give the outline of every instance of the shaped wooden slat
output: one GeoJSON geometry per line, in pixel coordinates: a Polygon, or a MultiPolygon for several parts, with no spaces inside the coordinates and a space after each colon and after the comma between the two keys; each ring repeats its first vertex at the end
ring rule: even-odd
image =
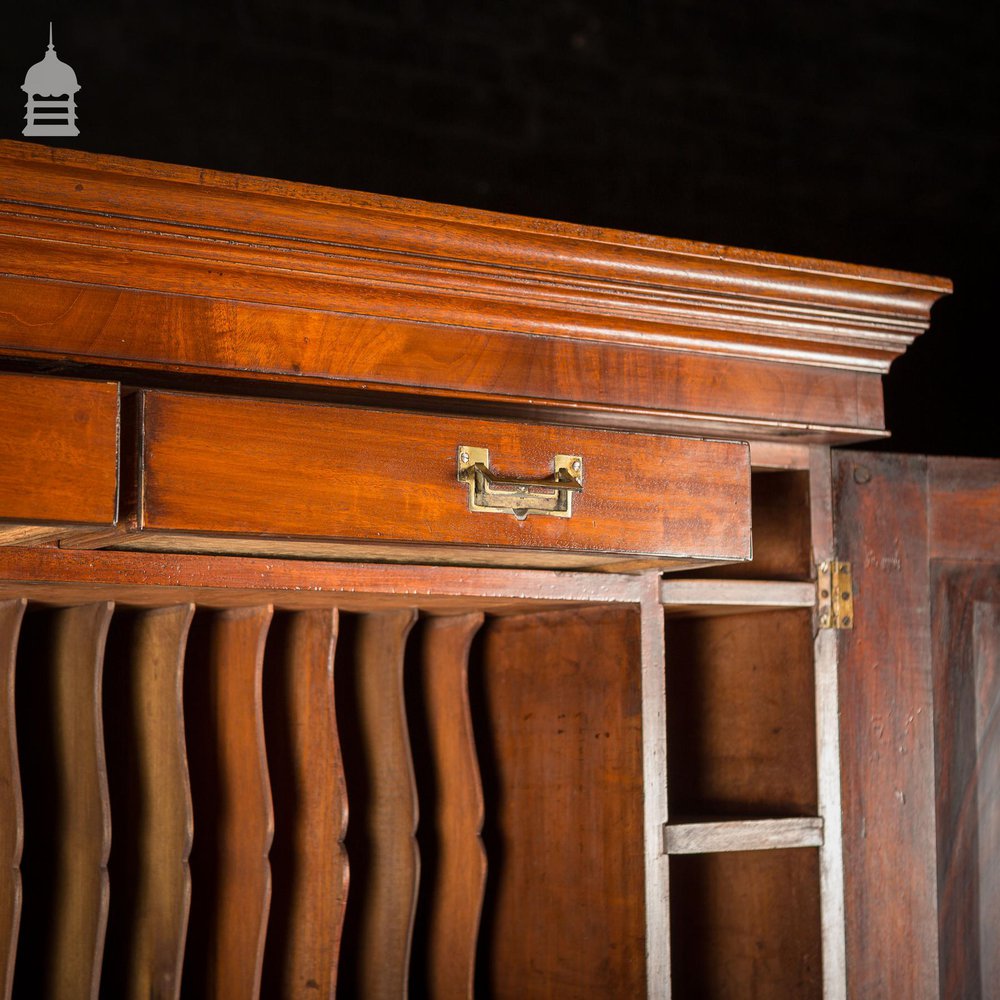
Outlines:
{"type": "Polygon", "coordinates": [[[277,616],[270,630],[264,672],[264,717],[276,820],[275,838],[270,854],[274,886],[270,922],[263,967],[263,993],[268,996],[333,997],[336,992],[338,955],[348,891],[348,858],[343,842],[347,826],[347,801],[334,702],[334,653],[337,640],[338,612],[332,608],[277,616]]]}
{"type": "Polygon", "coordinates": [[[183,994],[229,998],[258,996],[271,888],[268,854],[273,834],[273,815],[266,758],[261,702],[261,688],[264,645],[273,610],[269,606],[227,611],[195,619],[189,638],[185,688],[185,707],[194,816],[194,839],[191,857],[192,903],[183,979],[183,994]]]}
{"type": "Polygon", "coordinates": [[[21,906],[21,878],[19,870],[23,838],[23,821],[15,723],[15,671],[18,634],[26,602],[21,599],[0,603],[0,998],[9,998],[11,989],[21,906]]]}
{"type": "Polygon", "coordinates": [[[419,836],[423,889],[418,907],[419,949],[415,948],[414,968],[422,971],[420,986],[436,999],[473,996],[476,949],[488,860],[480,837],[483,823],[484,805],[468,694],[468,668],[470,644],[485,618],[481,613],[428,619],[421,631],[419,668],[421,715],[427,738],[427,766],[417,768],[422,814],[419,836]]]}
{"type": "Polygon", "coordinates": [[[192,810],[184,732],[183,697],[184,648],[195,606],[182,605],[115,616],[109,636],[105,672],[105,711],[116,720],[107,733],[109,784],[116,832],[109,864],[112,888],[103,989],[111,994],[130,998],[175,997],[179,994],[190,898],[189,856],[192,833],[192,810]]]}
{"type": "Polygon", "coordinates": [[[19,712],[18,733],[22,764],[25,819],[24,906],[15,977],[15,991],[27,995],[53,995],[61,998],[98,996],[109,895],[107,867],[111,830],[103,734],[102,673],[105,640],[114,605],[102,602],[32,616],[25,622],[18,671],[18,700],[28,713],[19,712]]]}
{"type": "Polygon", "coordinates": [[[406,639],[417,615],[412,610],[361,615],[354,624],[352,659],[338,675],[338,721],[341,725],[351,819],[346,840],[353,878],[342,944],[341,986],[345,995],[362,996],[369,1000],[396,1000],[407,995],[410,949],[419,874],[419,856],[414,835],[417,822],[417,802],[403,692],[403,670],[406,639]]]}

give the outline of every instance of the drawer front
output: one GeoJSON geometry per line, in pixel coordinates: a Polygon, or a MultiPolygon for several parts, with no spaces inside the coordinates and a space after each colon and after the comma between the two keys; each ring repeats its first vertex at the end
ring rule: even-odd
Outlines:
{"type": "MultiPolygon", "coordinates": [[[[409,414],[324,405],[150,391],[142,394],[137,528],[144,533],[175,532],[262,539],[352,542],[378,546],[433,546],[479,550],[484,562],[493,561],[490,550],[530,550],[568,556],[663,557],[699,560],[742,560],[750,556],[749,456],[746,444],[453,417],[409,414]],[[554,476],[554,455],[578,456],[582,464],[582,491],[573,494],[569,516],[472,510],[471,486],[457,478],[462,450],[489,449],[489,471],[507,479],[543,480],[554,476]]],[[[250,551],[246,546],[218,544],[217,550],[250,551]]],[[[542,490],[561,504],[566,491],[542,490]]],[[[260,551],[297,551],[276,545],[260,551]]]]}
{"type": "Polygon", "coordinates": [[[0,541],[38,540],[47,534],[58,538],[58,526],[83,527],[114,526],[117,508],[119,389],[117,384],[55,378],[0,374],[0,541]]]}

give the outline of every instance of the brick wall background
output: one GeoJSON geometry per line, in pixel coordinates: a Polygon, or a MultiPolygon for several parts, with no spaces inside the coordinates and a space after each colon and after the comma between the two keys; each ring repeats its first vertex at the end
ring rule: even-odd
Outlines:
{"type": "Polygon", "coordinates": [[[1000,7],[963,0],[820,0],[717,0],[552,0],[464,0],[229,0],[211,5],[182,0],[156,6],[119,0],[106,4],[23,5],[0,20],[0,135],[21,138],[24,71],[44,54],[48,19],[54,20],[56,48],[80,78],[78,148],[212,167],[676,236],[948,275],[956,281],[956,296],[937,309],[933,328],[894,369],[887,383],[888,413],[896,450],[1000,455],[1000,432],[990,346],[1000,336],[995,317],[998,137],[1000,7]]]}

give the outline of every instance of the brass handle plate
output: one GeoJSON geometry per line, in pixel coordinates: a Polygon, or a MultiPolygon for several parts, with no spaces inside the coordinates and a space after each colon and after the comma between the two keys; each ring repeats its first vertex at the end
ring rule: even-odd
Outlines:
{"type": "Polygon", "coordinates": [[[553,476],[537,480],[522,480],[496,474],[490,471],[489,450],[484,448],[460,445],[457,451],[457,479],[469,486],[469,509],[474,512],[488,512],[511,513],[519,520],[524,520],[530,513],[567,518],[572,516],[572,495],[583,491],[583,457],[557,454],[553,460],[553,476]]]}

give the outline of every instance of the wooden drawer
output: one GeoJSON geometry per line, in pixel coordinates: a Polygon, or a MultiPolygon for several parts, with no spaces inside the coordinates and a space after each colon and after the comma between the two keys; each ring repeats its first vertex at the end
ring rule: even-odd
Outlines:
{"type": "MultiPolygon", "coordinates": [[[[749,456],[746,444],[279,401],[145,391],[136,398],[139,433],[137,487],[128,533],[113,543],[127,547],[497,565],[636,566],[665,559],[695,562],[750,558],[749,456]],[[530,513],[521,520],[509,511],[473,511],[470,485],[457,479],[462,449],[488,448],[490,471],[505,477],[542,480],[553,476],[555,455],[580,456],[583,490],[573,495],[570,516],[530,513]]],[[[565,490],[526,490],[562,504],[565,490]]],[[[494,488],[502,496],[517,490],[507,485],[494,488]]]]}
{"type": "Polygon", "coordinates": [[[59,539],[77,528],[113,526],[116,521],[119,424],[119,389],[118,384],[6,374],[0,375],[0,545],[59,539]]]}

